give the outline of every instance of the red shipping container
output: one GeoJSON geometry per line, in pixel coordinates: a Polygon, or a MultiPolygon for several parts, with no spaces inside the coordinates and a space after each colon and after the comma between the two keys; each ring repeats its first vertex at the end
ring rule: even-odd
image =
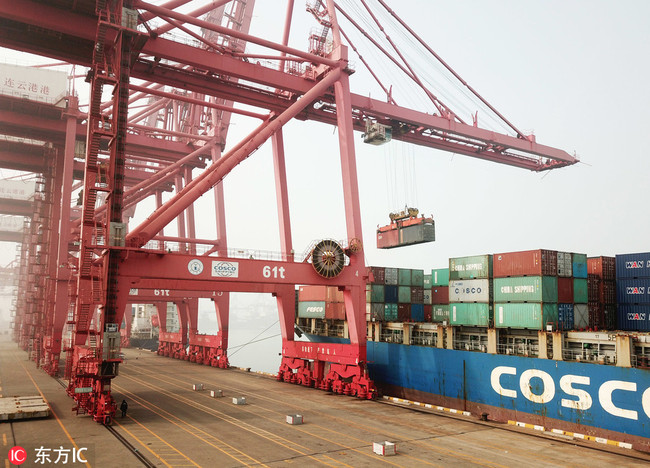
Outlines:
{"type": "Polygon", "coordinates": [[[370,267],[371,269],[372,278],[369,280],[374,284],[385,284],[385,267],[370,267]]]}
{"type": "Polygon", "coordinates": [[[407,322],[411,321],[411,304],[398,304],[398,322],[407,322]]]}
{"type": "Polygon", "coordinates": [[[607,280],[603,279],[600,283],[599,294],[599,301],[604,304],[616,304],[616,284],[614,280],[607,280]]]}
{"type": "Polygon", "coordinates": [[[432,304],[438,304],[440,305],[449,304],[449,286],[436,286],[432,288],[432,304]]]}
{"type": "Polygon", "coordinates": [[[557,281],[558,285],[558,303],[573,303],[573,277],[558,277],[557,281]]]}
{"type": "Polygon", "coordinates": [[[589,328],[592,329],[597,330],[605,327],[604,313],[604,309],[603,305],[597,302],[588,302],[589,328]]]}
{"type": "Polygon", "coordinates": [[[598,276],[603,279],[611,280],[615,280],[615,257],[604,257],[599,257],[591,258],[587,258],[588,274],[593,274],[598,276]]]}
{"type": "Polygon", "coordinates": [[[334,302],[344,302],[343,292],[338,290],[338,287],[316,286],[299,286],[298,299],[301,302],[313,301],[334,302]]]}
{"type": "Polygon", "coordinates": [[[340,302],[327,302],[325,309],[325,319],[341,320],[346,320],[345,309],[345,304],[340,302]]]}
{"type": "Polygon", "coordinates": [[[399,245],[399,231],[396,229],[392,229],[383,232],[377,231],[377,248],[388,248],[395,247],[399,245]]]}
{"type": "Polygon", "coordinates": [[[495,254],[493,256],[493,275],[495,278],[500,277],[523,276],[557,276],[557,251],[540,249],[536,250],[495,254]]]}
{"type": "Polygon", "coordinates": [[[424,288],[420,287],[411,287],[411,303],[414,304],[422,304],[424,301],[424,288]]]}
{"type": "Polygon", "coordinates": [[[424,305],[424,321],[427,322],[432,322],[432,305],[424,305]]]}
{"type": "Polygon", "coordinates": [[[600,302],[599,295],[599,291],[601,280],[598,276],[589,273],[588,278],[588,302],[600,302]]]}

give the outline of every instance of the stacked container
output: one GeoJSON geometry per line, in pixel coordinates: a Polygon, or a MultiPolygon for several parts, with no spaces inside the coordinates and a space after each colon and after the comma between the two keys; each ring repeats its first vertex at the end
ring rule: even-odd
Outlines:
{"type": "Polygon", "coordinates": [[[589,328],[597,330],[599,329],[614,330],[618,329],[616,311],[616,259],[613,257],[601,257],[588,258],[588,288],[589,328]]]}
{"type": "Polygon", "coordinates": [[[371,267],[371,275],[369,283],[366,286],[366,315],[367,321],[384,321],[385,297],[386,290],[385,281],[386,269],[382,267],[371,267]]]}
{"type": "Polygon", "coordinates": [[[616,291],[618,306],[618,325],[621,330],[634,331],[650,331],[650,253],[643,253],[616,255],[616,291]]]}
{"type": "Polygon", "coordinates": [[[574,329],[580,329],[589,328],[588,290],[588,267],[587,256],[584,254],[572,253],[573,284],[574,322],[574,329]]]}
{"type": "Polygon", "coordinates": [[[298,290],[298,300],[297,304],[298,312],[298,317],[305,318],[329,319],[338,320],[345,320],[345,308],[343,294],[337,287],[317,286],[300,286],[298,290]]]}
{"type": "MultiPolygon", "coordinates": [[[[494,287],[494,325],[498,328],[523,328],[545,330],[549,324],[556,330],[558,326],[558,271],[562,271],[563,275],[569,274],[569,264],[566,260],[566,254],[562,254],[562,268],[558,268],[558,252],[549,250],[533,250],[527,251],[495,254],[493,259],[494,287]]],[[[570,312],[563,307],[563,322],[570,321],[570,312]]]]}
{"type": "Polygon", "coordinates": [[[492,255],[473,256],[453,258],[449,259],[449,302],[450,324],[455,325],[477,326],[488,327],[492,325],[493,314],[492,303],[492,255]]]}
{"type": "Polygon", "coordinates": [[[449,298],[449,282],[450,272],[449,268],[443,268],[439,269],[433,269],[431,273],[431,300],[432,302],[431,321],[435,323],[441,323],[443,322],[450,323],[449,298]]]}

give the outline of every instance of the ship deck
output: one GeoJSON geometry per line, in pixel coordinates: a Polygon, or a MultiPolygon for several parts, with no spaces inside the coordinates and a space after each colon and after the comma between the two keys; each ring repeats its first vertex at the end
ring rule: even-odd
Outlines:
{"type": "Polygon", "coordinates": [[[650,456],[636,451],[587,442],[583,443],[498,423],[479,421],[475,418],[396,405],[385,401],[367,401],[278,382],[271,376],[236,370],[223,370],[162,357],[145,350],[125,349],[126,360],[113,384],[113,393],[118,405],[125,398],[130,405],[125,418],[118,414],[110,430],[85,416],[73,415],[72,402],[57,379],[51,378],[27,359],[27,354],[5,337],[0,342],[0,395],[5,396],[41,395],[49,404],[53,414],[48,418],[1,423],[3,457],[8,467],[8,450],[17,445],[25,448],[29,460],[24,466],[42,466],[34,463],[38,454],[48,453],[52,464],[62,451],[85,448],[81,455],[94,467],[184,466],[285,466],[296,463],[302,466],[483,466],[495,467],[548,466],[604,467],[619,466],[648,466],[650,456]],[[397,455],[383,457],[373,453],[373,442],[391,441],[397,444],[397,455]],[[305,418],[302,425],[287,425],[286,415],[301,414],[305,418]],[[212,398],[209,390],[223,390],[223,398],[212,398]],[[234,397],[245,397],[246,405],[233,405],[234,397]],[[205,391],[193,391],[194,383],[204,384],[205,391]]]}

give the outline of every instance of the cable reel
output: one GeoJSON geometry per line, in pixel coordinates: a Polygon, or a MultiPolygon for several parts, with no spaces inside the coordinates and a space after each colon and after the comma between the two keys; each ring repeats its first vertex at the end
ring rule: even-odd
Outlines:
{"type": "Polygon", "coordinates": [[[339,275],[345,266],[345,253],[341,246],[333,240],[326,239],[319,242],[314,248],[311,253],[312,265],[317,273],[324,278],[332,278],[339,275]]]}

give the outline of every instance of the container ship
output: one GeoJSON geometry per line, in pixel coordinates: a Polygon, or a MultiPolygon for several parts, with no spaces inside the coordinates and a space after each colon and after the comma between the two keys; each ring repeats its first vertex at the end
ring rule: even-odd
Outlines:
{"type": "MultiPolygon", "coordinates": [[[[626,447],[650,452],[650,252],[591,258],[583,254],[540,249],[527,251],[450,258],[448,267],[428,270],[370,267],[367,289],[367,354],[369,374],[382,394],[468,412],[483,419],[522,424],[606,443],[613,441],[626,447]]],[[[297,327],[310,341],[348,342],[342,294],[335,288],[304,286],[297,291],[297,327]]]]}

